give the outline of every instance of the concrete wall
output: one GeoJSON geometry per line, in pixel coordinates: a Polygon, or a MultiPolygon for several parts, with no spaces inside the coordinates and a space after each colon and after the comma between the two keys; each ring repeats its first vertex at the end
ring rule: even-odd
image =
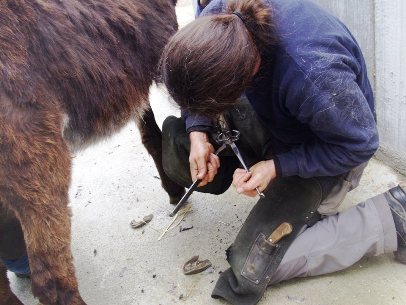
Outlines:
{"type": "Polygon", "coordinates": [[[381,142],[381,148],[377,154],[378,158],[386,162],[402,173],[406,173],[406,0],[313,0],[343,21],[355,36],[361,46],[368,65],[368,69],[371,81],[375,90],[377,119],[381,142]]]}
{"type": "Polygon", "coordinates": [[[339,18],[349,29],[355,37],[360,45],[367,63],[369,76],[372,86],[375,87],[375,81],[374,77],[375,73],[375,43],[374,36],[375,38],[374,23],[374,9],[373,0],[311,0],[339,18]]]}
{"type": "Polygon", "coordinates": [[[381,140],[381,149],[377,157],[388,162],[401,172],[406,173],[406,0],[375,0],[376,56],[376,73],[377,77],[376,88],[376,100],[378,123],[381,140]]]}

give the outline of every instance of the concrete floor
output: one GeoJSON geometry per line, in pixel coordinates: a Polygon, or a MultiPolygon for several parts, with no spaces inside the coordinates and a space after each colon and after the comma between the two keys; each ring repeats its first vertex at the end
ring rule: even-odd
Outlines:
{"type": "MultiPolygon", "coordinates": [[[[81,294],[88,305],[117,305],[226,304],[222,301],[211,299],[210,295],[220,272],[228,268],[224,251],[233,240],[256,200],[237,195],[232,188],[221,196],[194,193],[190,200],[194,208],[183,224],[195,226],[192,230],[181,232],[175,229],[158,242],[158,237],[171,220],[168,216],[173,207],[169,205],[166,193],[161,189],[157,172],[150,157],[142,145],[137,128],[131,123],[114,137],[77,154],[74,159],[73,177],[70,195],[73,214],[72,245],[81,294]],[[181,268],[190,257],[197,254],[213,263],[213,271],[191,276],[183,275],[181,268]],[[152,213],[155,218],[142,229],[134,230],[129,227],[130,221],[152,213]]],[[[392,254],[379,257],[364,259],[348,270],[330,275],[290,281],[269,289],[260,304],[288,304],[329,305],[366,304],[371,305],[406,304],[406,267],[394,262],[392,254]]],[[[385,190],[401,179],[406,179],[378,161],[372,160],[358,189],[350,193],[344,204],[343,209],[385,190]]],[[[163,90],[155,87],[151,90],[151,102],[160,125],[168,114],[179,114],[163,90]]],[[[10,274],[13,289],[24,304],[34,305],[38,302],[31,296],[29,280],[17,279],[10,274]]],[[[178,11],[181,25],[187,22],[194,16],[189,1],[180,1],[178,11]]]]}

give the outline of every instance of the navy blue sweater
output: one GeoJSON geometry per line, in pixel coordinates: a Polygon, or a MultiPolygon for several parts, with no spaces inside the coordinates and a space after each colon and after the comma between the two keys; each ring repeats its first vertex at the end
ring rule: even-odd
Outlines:
{"type": "MultiPolygon", "coordinates": [[[[374,113],[374,102],[372,90],[367,75],[366,65],[359,46],[349,31],[340,21],[311,2],[304,0],[266,0],[273,11],[273,18],[276,25],[279,44],[272,56],[263,59],[260,71],[247,91],[246,95],[260,119],[268,128],[273,140],[272,146],[279,176],[297,175],[302,177],[327,176],[334,176],[345,173],[370,159],[378,148],[379,142],[374,113]]],[[[185,114],[187,130],[202,130],[211,124],[208,119],[185,114]]],[[[202,15],[218,14],[224,11],[225,0],[214,0],[203,10],[202,15]]]]}

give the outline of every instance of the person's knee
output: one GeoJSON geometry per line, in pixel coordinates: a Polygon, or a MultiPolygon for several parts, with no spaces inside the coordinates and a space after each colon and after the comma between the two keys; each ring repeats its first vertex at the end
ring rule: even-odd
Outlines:
{"type": "MultiPolygon", "coordinates": [[[[185,187],[189,187],[192,183],[190,172],[189,158],[190,148],[190,144],[189,137],[186,131],[184,119],[171,116],[165,119],[162,130],[163,136],[162,160],[165,173],[175,182],[185,187]]],[[[231,185],[233,173],[238,164],[238,160],[234,158],[221,158],[221,167],[213,182],[203,187],[197,189],[198,192],[208,193],[216,195],[219,195],[225,192],[229,187],[231,185]]]]}
{"type": "Polygon", "coordinates": [[[165,132],[167,136],[170,136],[174,130],[177,133],[181,132],[186,133],[186,129],[184,120],[182,118],[178,118],[174,116],[169,116],[164,120],[162,130],[164,134],[165,132]]]}
{"type": "Polygon", "coordinates": [[[184,120],[173,116],[169,116],[164,121],[162,131],[163,136],[162,151],[162,158],[163,168],[165,172],[172,180],[181,185],[186,187],[189,184],[190,176],[188,159],[189,155],[189,146],[188,137],[186,132],[184,120]]]}
{"type": "Polygon", "coordinates": [[[222,177],[221,179],[218,179],[222,181],[216,181],[208,184],[204,187],[200,189],[196,190],[203,193],[209,193],[213,195],[220,195],[227,191],[229,188],[231,184],[231,180],[226,177],[222,177]]]}

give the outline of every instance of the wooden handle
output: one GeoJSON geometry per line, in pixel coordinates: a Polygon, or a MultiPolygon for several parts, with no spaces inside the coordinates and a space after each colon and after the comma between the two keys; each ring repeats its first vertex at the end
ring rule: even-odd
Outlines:
{"type": "Polygon", "coordinates": [[[284,222],[286,223],[282,223],[277,229],[273,231],[273,233],[269,236],[268,241],[275,245],[276,244],[282,239],[286,236],[292,233],[293,229],[292,225],[290,223],[284,222]]]}

